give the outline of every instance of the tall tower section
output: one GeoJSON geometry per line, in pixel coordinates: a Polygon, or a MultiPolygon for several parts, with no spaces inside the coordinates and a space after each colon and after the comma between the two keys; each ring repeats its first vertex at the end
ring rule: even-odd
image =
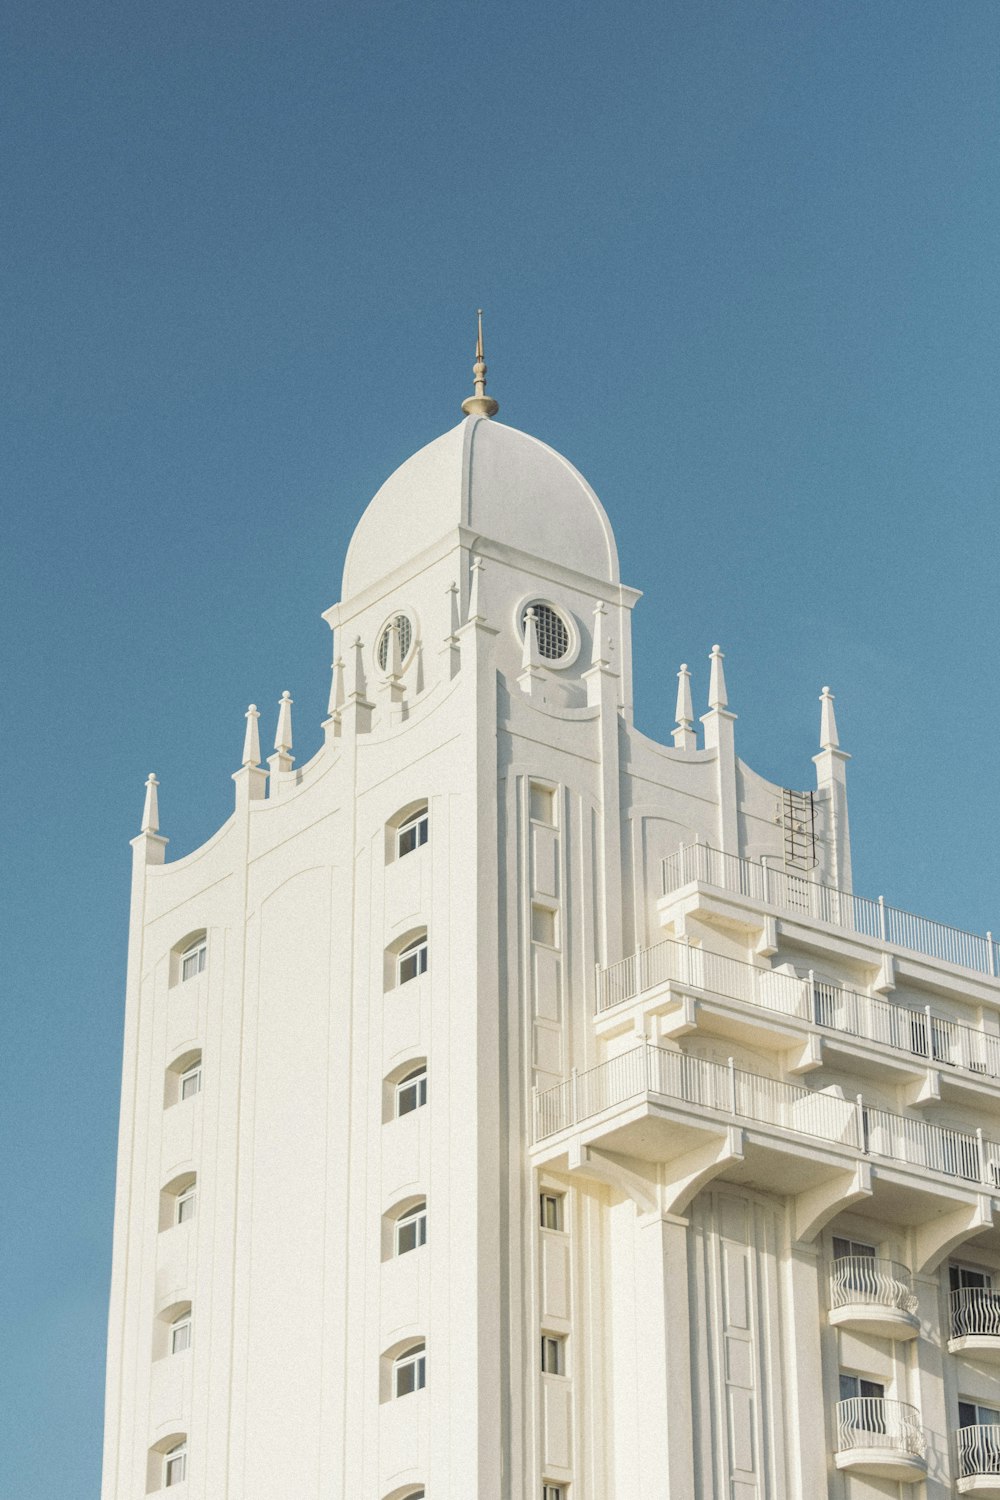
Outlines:
{"type": "Polygon", "coordinates": [[[168,861],[152,776],[134,856],[109,1347],[103,1500],[132,1500],[170,1488],[183,1500],[857,1500],[1000,1493],[1000,953],[995,942],[854,893],[845,768],[830,689],[822,689],[816,766],[775,785],[740,760],[723,650],[706,651],[700,723],[688,666],[680,666],[672,743],[658,744],[633,726],[630,617],[639,595],[621,583],[612,526],[588,483],[558,452],[497,420],[480,343],[462,421],[396,470],[360,516],[333,607],[331,692],[319,750],[298,765],[289,693],[277,704],[272,752],[262,760],[259,710],[248,709],[230,819],[192,854],[168,861]]]}

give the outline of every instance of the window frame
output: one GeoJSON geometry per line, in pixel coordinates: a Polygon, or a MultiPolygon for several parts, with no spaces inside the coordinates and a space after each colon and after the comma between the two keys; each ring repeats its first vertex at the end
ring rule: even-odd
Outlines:
{"type": "Polygon", "coordinates": [[[174,1223],[178,1226],[191,1222],[196,1215],[197,1207],[197,1180],[175,1195],[174,1223]],[[191,1211],[185,1212],[189,1204],[191,1211]]]}
{"type": "Polygon", "coordinates": [[[567,1494],[567,1487],[561,1484],[543,1481],[542,1492],[542,1500],[566,1500],[567,1494]]]}
{"type": "Polygon", "coordinates": [[[414,1252],[425,1245],[427,1241],[427,1203],[425,1198],[397,1216],[393,1228],[393,1245],[395,1258],[414,1252]],[[401,1243],[402,1234],[412,1228],[414,1243],[404,1247],[401,1243]]]}
{"type": "Polygon", "coordinates": [[[178,1075],[178,1087],[177,1102],[181,1103],[200,1094],[202,1087],[202,1058],[200,1054],[197,1059],[178,1075]],[[189,1089],[189,1084],[193,1081],[197,1085],[189,1089]]]}
{"type": "Polygon", "coordinates": [[[529,821],[541,827],[553,828],[557,827],[556,811],[557,801],[555,788],[542,782],[529,779],[528,806],[529,821]],[[541,816],[536,810],[536,806],[544,800],[549,816],[541,816]]]}
{"type": "Polygon", "coordinates": [[[170,1356],[183,1353],[190,1349],[193,1336],[193,1320],[192,1309],[189,1307],[172,1320],[169,1327],[168,1344],[168,1352],[170,1356]],[[177,1348],[177,1336],[186,1332],[186,1340],[181,1347],[177,1348]]]}
{"type": "Polygon", "coordinates": [[[396,1083],[394,1093],[394,1118],[403,1118],[426,1106],[428,1093],[428,1069],[426,1063],[421,1063],[396,1083]],[[412,1090],[415,1095],[415,1102],[404,1109],[401,1105],[404,1093],[412,1090]]]}
{"type": "Polygon", "coordinates": [[[421,1342],[411,1346],[393,1359],[392,1366],[392,1399],[399,1399],[426,1388],[426,1342],[421,1342]],[[400,1391],[400,1380],[404,1373],[412,1369],[415,1383],[400,1391]]]}
{"type": "Polygon", "coordinates": [[[429,943],[427,931],[412,940],[396,954],[396,968],[397,986],[401,986],[417,979],[428,971],[429,963],[429,943]],[[404,974],[404,965],[408,966],[411,961],[413,965],[412,972],[404,974]]]}
{"type": "Polygon", "coordinates": [[[207,934],[197,939],[186,948],[179,956],[179,979],[182,984],[193,978],[197,978],[207,968],[207,934]],[[197,960],[196,966],[191,972],[187,972],[189,960],[197,960]]]}
{"type": "Polygon", "coordinates": [[[187,1475],[187,1439],[183,1438],[181,1442],[165,1452],[163,1470],[163,1487],[168,1489],[186,1481],[187,1475]],[[171,1472],[175,1464],[180,1464],[180,1472],[174,1477],[171,1472]]]}
{"type": "Polygon", "coordinates": [[[539,1194],[539,1223],[542,1230],[553,1233],[566,1233],[565,1217],[566,1193],[543,1188],[539,1194]],[[553,1223],[546,1222],[546,1209],[551,1204],[553,1208],[553,1223]]]}
{"type": "Polygon", "coordinates": [[[429,807],[426,803],[406,816],[397,826],[395,832],[396,854],[398,860],[418,851],[429,843],[429,807]],[[404,848],[404,841],[411,832],[414,836],[413,842],[404,848]]]}
{"type": "Polygon", "coordinates": [[[540,1358],[541,1356],[541,1374],[559,1377],[565,1377],[567,1373],[567,1339],[565,1335],[543,1332],[541,1336],[540,1358]]]}

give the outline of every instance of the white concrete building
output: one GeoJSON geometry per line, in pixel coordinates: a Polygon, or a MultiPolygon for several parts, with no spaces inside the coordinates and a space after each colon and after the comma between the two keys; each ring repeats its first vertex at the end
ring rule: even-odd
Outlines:
{"type": "Polygon", "coordinates": [[[550,447],[494,420],[480,356],[465,418],[391,475],[358,522],[332,609],[334,683],[320,750],[296,767],[287,693],[266,770],[251,707],[232,817],[194,853],[166,862],[152,776],[134,860],[108,1369],[103,1500],[132,1500],[168,1487],[189,1500],[791,1500],[1000,1495],[1000,957],[996,943],[852,894],[844,754],[825,688],[813,791],[771,785],[738,759],[720,649],[712,648],[707,710],[696,727],[688,670],[680,668],[674,743],[661,746],[633,728],[630,619],[639,595],[620,581],[612,526],[587,482],[550,447]]]}

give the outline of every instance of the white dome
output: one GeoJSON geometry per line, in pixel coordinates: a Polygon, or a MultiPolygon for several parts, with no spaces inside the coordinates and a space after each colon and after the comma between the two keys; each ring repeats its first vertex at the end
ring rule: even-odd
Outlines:
{"type": "Polygon", "coordinates": [[[586,481],[566,459],[536,438],[481,416],[470,416],[409,458],[384,483],[365,510],[347,551],[341,599],[351,599],[461,525],[489,539],[607,582],[619,582],[618,558],[611,525],[602,505],[586,481]]]}

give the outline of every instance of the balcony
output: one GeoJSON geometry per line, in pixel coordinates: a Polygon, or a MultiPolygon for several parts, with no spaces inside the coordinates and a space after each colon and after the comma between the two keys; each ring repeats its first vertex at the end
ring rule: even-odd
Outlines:
{"type": "Polygon", "coordinates": [[[883,899],[864,898],[788,870],[730,855],[700,843],[683,847],[663,861],[663,893],[668,895],[695,881],[769,905],[801,918],[827,923],[868,940],[897,947],[995,978],[1000,974],[1000,944],[990,935],[973,934],[887,905],[883,899]]]}
{"type": "Polygon", "coordinates": [[[798,1157],[797,1175],[809,1176],[809,1165],[822,1171],[824,1158],[817,1141],[840,1157],[875,1157],[894,1165],[948,1178],[965,1185],[1000,1185],[1000,1145],[977,1132],[956,1131],[828,1093],[807,1088],[660,1047],[647,1041],[534,1096],[534,1141],[538,1146],[585,1125],[589,1143],[653,1160],[668,1161],[707,1133],[718,1133],[735,1120],[764,1128],[756,1149],[757,1185],[780,1191],[797,1191],[789,1158],[798,1157]]]}
{"type": "Polygon", "coordinates": [[[830,1324],[854,1331],[902,1341],[912,1340],[918,1335],[917,1299],[913,1292],[910,1268],[893,1261],[875,1257],[845,1256],[834,1261],[830,1279],[830,1324]]]}
{"type": "Polygon", "coordinates": [[[985,1363],[1000,1364],[1000,1291],[989,1288],[961,1288],[950,1293],[950,1329],[949,1352],[973,1355],[985,1363]]]}
{"type": "MultiPolygon", "coordinates": [[[[717,954],[668,938],[598,972],[597,1011],[599,1017],[641,994],[676,985],[681,991],[697,990],[753,1008],[742,1029],[765,1030],[786,1019],[821,1028],[837,1042],[863,1041],[893,1050],[904,1060],[922,1068],[946,1066],[974,1075],[976,1080],[1000,1080],[1000,1037],[936,1014],[928,1007],[917,1011],[810,975],[802,978],[717,954]]],[[[706,1017],[707,1029],[738,1037],[740,1027],[731,1016],[726,1023],[706,1017]]]]}
{"type": "Polygon", "coordinates": [[[1000,1500],[1000,1424],[987,1424],[962,1427],[958,1433],[958,1493],[978,1495],[995,1500],[1000,1500]]]}
{"type": "Polygon", "coordinates": [[[927,1470],[925,1441],[916,1408],[909,1404],[875,1397],[854,1397],[837,1403],[837,1449],[835,1461],[837,1468],[859,1474],[913,1484],[926,1477],[927,1470]]]}

